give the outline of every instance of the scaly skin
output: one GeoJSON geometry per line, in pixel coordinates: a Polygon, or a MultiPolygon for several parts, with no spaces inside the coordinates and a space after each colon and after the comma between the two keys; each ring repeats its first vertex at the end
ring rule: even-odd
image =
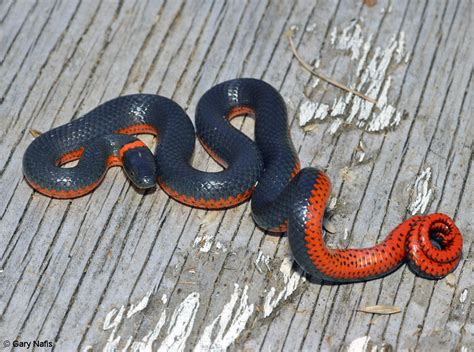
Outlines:
{"type": "Polygon", "coordinates": [[[317,171],[315,181],[308,197],[303,233],[289,233],[289,237],[297,262],[302,266],[312,275],[324,280],[334,282],[347,282],[362,281],[379,278],[390,273],[406,262],[415,273],[425,278],[438,279],[443,277],[454,270],[460,261],[462,248],[462,236],[451,218],[444,214],[437,213],[424,216],[415,216],[408,219],[399,225],[380,243],[370,248],[352,249],[328,249],[323,239],[322,223],[324,212],[330,193],[330,182],[328,176],[321,171],[317,171]],[[441,249],[436,248],[430,241],[430,237],[437,240],[441,249]]]}
{"type": "Polygon", "coordinates": [[[44,133],[30,145],[25,153],[23,167],[26,178],[33,188],[51,197],[71,198],[87,194],[99,185],[109,167],[123,164],[128,176],[138,185],[150,186],[149,182],[140,181],[145,177],[156,172],[156,180],[166,193],[181,203],[200,208],[219,209],[235,206],[252,196],[252,211],[255,222],[263,229],[280,232],[287,231],[291,248],[296,261],[310,274],[322,280],[337,282],[355,282],[379,278],[393,271],[406,261],[415,273],[423,277],[436,279],[444,276],[455,269],[461,259],[462,237],[454,222],[445,214],[411,217],[393,230],[384,241],[373,247],[361,249],[328,249],[324,243],[322,225],[324,212],[330,193],[330,181],[322,171],[314,168],[302,168],[292,143],[288,126],[286,106],[280,94],[265,82],[253,79],[238,79],[222,83],[212,88],[200,99],[196,111],[196,133],[203,146],[215,160],[226,168],[223,172],[208,173],[197,170],[190,166],[195,140],[194,128],[188,116],[177,104],[168,99],[154,95],[140,94],[122,97],[106,102],[77,120],[44,133]],[[159,142],[155,152],[155,161],[140,160],[146,153],[141,142],[123,136],[138,133],[151,133],[158,136],[159,142]],[[255,143],[235,128],[228,121],[241,114],[251,114],[255,119],[255,143]],[[62,163],[81,158],[77,167],[65,169],[60,167],[62,163]],[[134,173],[127,169],[138,165],[134,173]],[[439,248],[433,245],[432,241],[438,243],[439,248]],[[139,176],[142,166],[145,171],[139,176]]]}

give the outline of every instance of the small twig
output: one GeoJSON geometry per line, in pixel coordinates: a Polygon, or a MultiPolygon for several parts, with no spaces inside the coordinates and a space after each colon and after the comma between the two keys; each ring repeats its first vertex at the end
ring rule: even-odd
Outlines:
{"type": "Polygon", "coordinates": [[[353,94],[371,103],[376,104],[377,101],[360,92],[346,86],[332,79],[314,71],[311,66],[302,59],[295,47],[292,37],[292,32],[291,30],[287,32],[288,38],[291,50],[292,50],[293,54],[302,66],[308,71],[312,74],[330,84],[338,88],[353,94]]]}

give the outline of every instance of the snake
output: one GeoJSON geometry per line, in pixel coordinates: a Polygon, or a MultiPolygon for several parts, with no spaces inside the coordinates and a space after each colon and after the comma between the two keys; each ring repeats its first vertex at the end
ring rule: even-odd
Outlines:
{"type": "Polygon", "coordinates": [[[313,167],[302,168],[290,134],[286,104],[277,90],[261,79],[241,78],[223,82],[212,87],[199,99],[195,113],[195,127],[185,111],[173,100],[154,94],[136,94],[123,96],[107,101],[77,119],[48,131],[35,138],[27,148],[23,160],[23,173],[28,183],[37,191],[49,197],[67,199],[83,196],[93,190],[100,184],[110,167],[121,166],[134,187],[145,190],[159,185],[170,197],[188,206],[206,209],[224,209],[233,207],[251,198],[252,217],[259,228],[270,232],[287,232],[291,252],[298,265],[308,274],[318,280],[331,283],[352,283],[380,278],[394,271],[405,263],[418,276],[430,279],[440,279],[455,270],[462,256],[462,235],[453,220],[447,215],[440,213],[413,216],[402,222],[381,242],[369,248],[331,248],[326,245],[323,222],[331,192],[331,183],[327,174],[321,169],[313,167]],[[197,137],[210,156],[223,167],[221,171],[207,172],[198,169],[191,164],[197,137]],[[244,115],[252,116],[255,122],[254,140],[232,125],[231,119],[244,115]],[[154,134],[158,141],[154,154],[135,134],[154,134]],[[74,159],[78,163],[72,167],[63,167],[74,159]]]}

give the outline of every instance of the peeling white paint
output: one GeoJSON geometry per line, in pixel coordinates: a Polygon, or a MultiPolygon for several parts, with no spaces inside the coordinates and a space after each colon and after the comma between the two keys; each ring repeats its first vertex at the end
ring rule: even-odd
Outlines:
{"type": "Polygon", "coordinates": [[[257,270],[259,273],[263,273],[262,266],[263,265],[266,267],[267,271],[270,271],[269,262],[270,264],[270,257],[265,255],[264,255],[262,251],[259,251],[257,255],[257,257],[255,261],[255,266],[257,270]]]}
{"type": "Polygon", "coordinates": [[[356,149],[356,154],[358,158],[358,162],[361,163],[362,163],[365,158],[366,154],[366,149],[364,144],[362,140],[360,140],[358,145],[356,149]]]}
{"type": "Polygon", "coordinates": [[[276,291],[275,287],[271,287],[270,290],[265,298],[264,305],[263,310],[264,308],[264,317],[268,317],[273,311],[276,306],[279,302],[278,297],[274,301],[273,299],[275,295],[276,291]]]}
{"type": "Polygon", "coordinates": [[[336,42],[337,38],[337,32],[338,34],[337,26],[335,26],[331,32],[330,35],[330,42],[332,46],[334,46],[336,42]]]}
{"type": "Polygon", "coordinates": [[[358,338],[357,338],[350,343],[347,350],[349,352],[363,352],[372,351],[376,352],[377,348],[376,346],[373,346],[373,348],[369,350],[369,344],[370,340],[371,340],[369,336],[363,336],[358,338]]]}
{"type": "Polygon", "coordinates": [[[133,338],[134,337],[130,336],[129,337],[126,342],[124,348],[123,347],[122,352],[124,352],[128,351],[132,344],[133,338]]]}
{"type": "Polygon", "coordinates": [[[320,79],[316,78],[314,78],[312,83],[311,86],[313,89],[317,87],[320,81],[320,79]]]}
{"type": "Polygon", "coordinates": [[[333,121],[329,129],[329,133],[331,134],[335,134],[337,130],[338,130],[341,125],[343,120],[339,118],[337,118],[337,119],[333,121]]]}
{"type": "Polygon", "coordinates": [[[106,316],[103,326],[103,330],[107,330],[112,329],[106,344],[103,350],[105,352],[112,352],[117,350],[122,336],[115,336],[118,328],[122,321],[125,310],[125,307],[122,305],[120,309],[115,308],[110,311],[106,316]]]}
{"type": "Polygon", "coordinates": [[[340,171],[341,178],[345,181],[351,181],[353,177],[353,171],[352,171],[350,166],[344,166],[340,171]]]}
{"type": "Polygon", "coordinates": [[[254,310],[254,304],[248,305],[248,286],[245,284],[242,294],[238,284],[234,284],[234,290],[229,302],[225,304],[220,314],[214,319],[212,323],[205,328],[203,333],[196,345],[193,351],[225,351],[238,337],[244,329],[254,310]],[[240,298],[239,303],[237,308],[235,308],[239,297],[240,294],[240,298]]]}
{"type": "Polygon", "coordinates": [[[276,296],[276,290],[273,286],[265,297],[263,311],[264,317],[268,317],[279,303],[287,299],[296,289],[301,281],[305,281],[306,279],[303,275],[303,271],[299,268],[295,271],[292,270],[292,260],[288,258],[285,258],[282,263],[280,267],[280,271],[282,275],[284,284],[284,288],[276,296]]]}
{"type": "Polygon", "coordinates": [[[147,307],[149,300],[150,297],[152,293],[152,291],[151,290],[146,293],[146,295],[136,304],[132,304],[129,309],[127,313],[127,318],[129,318],[140,311],[141,311],[147,307]]]}
{"type": "Polygon", "coordinates": [[[121,336],[119,336],[115,337],[115,332],[116,334],[115,328],[111,333],[103,350],[103,352],[114,352],[118,350],[118,346],[120,342],[121,336]]]}
{"type": "Polygon", "coordinates": [[[300,105],[299,116],[299,126],[305,126],[310,121],[318,120],[322,120],[328,115],[329,111],[329,106],[326,104],[311,102],[310,100],[306,100],[300,105]]]}
{"type": "Polygon", "coordinates": [[[217,223],[217,218],[222,215],[215,211],[208,211],[204,217],[201,223],[201,227],[199,233],[196,237],[193,244],[194,248],[198,247],[200,251],[206,253],[210,251],[213,245],[216,236],[216,232],[211,229],[208,229],[208,225],[217,223]]]}
{"type": "Polygon", "coordinates": [[[314,116],[315,121],[316,120],[320,120],[324,119],[325,115],[326,117],[329,111],[329,105],[325,104],[319,104],[314,116]]]}
{"type": "MultiPolygon", "coordinates": [[[[336,133],[342,124],[349,124],[368,131],[377,132],[398,126],[401,121],[402,112],[397,110],[389,101],[389,95],[393,79],[388,73],[388,68],[394,64],[399,65],[406,64],[409,56],[406,52],[406,41],[404,32],[393,36],[386,45],[373,47],[373,33],[365,34],[359,20],[353,22],[339,32],[335,26],[331,33],[331,45],[335,48],[349,54],[351,58],[356,64],[356,73],[354,81],[348,85],[377,101],[376,105],[350,93],[345,94],[337,98],[330,104],[331,108],[320,112],[317,119],[322,120],[330,118],[332,123],[329,129],[330,134],[336,133]]],[[[316,112],[320,104],[309,100],[300,105],[300,126],[305,126],[316,120],[316,112]]]]}
{"type": "Polygon", "coordinates": [[[199,247],[199,251],[205,253],[209,252],[211,249],[213,245],[215,245],[215,249],[224,253],[226,253],[228,249],[224,246],[222,242],[218,241],[214,242],[216,235],[216,234],[207,233],[202,235],[198,235],[195,239],[193,246],[195,247],[199,247]]]}
{"type": "Polygon", "coordinates": [[[330,116],[337,117],[343,115],[345,111],[347,105],[345,101],[345,97],[341,97],[340,99],[334,100],[334,102],[331,109],[330,116]]]}
{"type": "MultiPolygon", "coordinates": [[[[193,292],[186,297],[174,311],[169,321],[166,334],[157,351],[184,351],[186,341],[190,334],[193,327],[195,318],[200,305],[200,296],[198,292],[193,292]]],[[[128,337],[122,350],[129,351],[151,352],[154,343],[157,339],[166,323],[167,314],[164,308],[160,315],[159,319],[154,328],[138,341],[134,341],[132,336],[128,337]]],[[[112,329],[103,351],[108,352],[118,351],[120,342],[122,340],[121,336],[116,336],[117,330],[124,319],[125,307],[122,305],[120,309],[114,308],[106,315],[103,326],[104,331],[112,329]]],[[[132,305],[126,315],[126,319],[134,319],[133,315],[147,306],[151,295],[151,290],[135,305],[132,305]]],[[[166,304],[168,300],[166,295],[162,295],[161,301],[166,304]]]]}
{"type": "Polygon", "coordinates": [[[297,100],[293,96],[291,97],[285,97],[285,101],[287,106],[289,110],[295,110],[299,103],[299,101],[295,101],[297,100]]]}
{"type": "Polygon", "coordinates": [[[363,70],[365,66],[367,61],[368,55],[372,46],[372,44],[373,34],[369,34],[366,40],[363,44],[361,57],[358,63],[356,73],[356,77],[360,77],[363,70]]]}
{"type": "Polygon", "coordinates": [[[298,32],[300,29],[301,28],[297,25],[291,25],[290,28],[290,30],[294,33],[298,32]]]}
{"type": "Polygon", "coordinates": [[[417,178],[413,187],[414,195],[412,198],[413,199],[408,209],[412,215],[419,214],[424,214],[428,205],[432,199],[433,194],[433,190],[429,187],[430,183],[431,175],[431,168],[427,167],[417,178]]]}
{"type": "Polygon", "coordinates": [[[314,23],[312,24],[308,26],[307,25],[306,32],[314,32],[317,27],[317,23],[314,23]]]}
{"type": "Polygon", "coordinates": [[[460,297],[459,299],[460,303],[464,303],[467,299],[468,294],[468,290],[466,287],[461,293],[460,297]]]}
{"type": "Polygon", "coordinates": [[[122,305],[120,309],[114,308],[106,315],[103,326],[103,330],[108,330],[117,327],[121,322],[125,311],[125,307],[122,305]]]}
{"type": "Polygon", "coordinates": [[[194,247],[199,247],[199,251],[205,253],[209,252],[212,247],[215,236],[215,235],[210,233],[206,233],[201,235],[196,236],[196,237],[193,244],[194,247]]]}
{"type": "Polygon", "coordinates": [[[168,301],[167,295],[165,294],[163,294],[161,300],[163,304],[166,304],[168,301]]]}
{"type": "Polygon", "coordinates": [[[306,125],[308,122],[312,120],[315,114],[317,107],[317,103],[312,102],[308,100],[306,100],[301,104],[299,112],[299,125],[302,126],[306,125]]]}
{"type": "MultiPolygon", "coordinates": [[[[159,319],[157,323],[153,329],[147,334],[143,337],[141,341],[132,342],[133,337],[131,335],[128,343],[131,344],[131,352],[152,352],[153,344],[157,339],[166,320],[166,311],[164,310],[161,314],[159,319]]],[[[125,347],[123,351],[127,350],[125,347]]]]}
{"type": "Polygon", "coordinates": [[[403,31],[401,31],[399,36],[398,45],[395,52],[395,59],[397,63],[401,63],[405,54],[405,45],[406,47],[405,40],[405,32],[403,31]]]}
{"type": "Polygon", "coordinates": [[[222,251],[224,253],[228,252],[227,251],[227,249],[222,242],[218,241],[217,241],[215,245],[216,249],[222,251]]]}
{"type": "Polygon", "coordinates": [[[349,230],[350,229],[346,228],[344,230],[344,235],[343,240],[347,240],[349,236],[349,230]]]}
{"type": "Polygon", "coordinates": [[[411,56],[411,53],[408,52],[405,57],[404,62],[404,64],[408,64],[409,61],[411,56]]]}
{"type": "Polygon", "coordinates": [[[390,121],[390,126],[393,127],[393,126],[397,126],[399,125],[401,121],[402,113],[399,111],[397,111],[394,117],[393,116],[391,123],[390,121]]]}
{"type": "Polygon", "coordinates": [[[167,332],[167,335],[158,349],[158,351],[184,351],[186,341],[191,332],[199,305],[200,301],[199,300],[200,296],[198,292],[193,292],[185,299],[173,313],[167,332]]]}
{"type": "Polygon", "coordinates": [[[349,26],[343,29],[339,36],[337,36],[337,32],[336,30],[334,44],[332,40],[331,43],[336,49],[342,50],[346,50],[350,51],[351,55],[351,60],[358,60],[360,55],[360,48],[363,46],[364,40],[361,27],[357,21],[353,21],[349,26]]]}
{"type": "Polygon", "coordinates": [[[338,201],[338,198],[336,196],[332,196],[329,201],[327,208],[330,210],[331,210],[335,209],[338,201]]]}

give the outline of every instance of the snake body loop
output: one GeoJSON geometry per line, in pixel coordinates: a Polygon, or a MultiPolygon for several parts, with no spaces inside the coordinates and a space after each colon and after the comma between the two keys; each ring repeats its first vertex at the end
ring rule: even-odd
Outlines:
{"type": "Polygon", "coordinates": [[[196,133],[204,148],[225,168],[222,172],[210,173],[197,170],[190,165],[195,142],[195,130],[187,114],[173,101],[156,95],[139,94],[120,97],[105,103],[74,121],[46,132],[32,142],[24,154],[23,170],[28,183],[39,192],[55,198],[72,198],[84,195],[99,185],[109,167],[117,165],[123,166],[129,178],[139,188],[152,188],[156,181],[171,197],[187,205],[209,209],[219,209],[234,206],[252,197],[252,212],[255,222],[263,229],[282,232],[287,231],[291,249],[295,259],[304,270],[319,279],[334,282],[353,282],[379,278],[393,271],[406,261],[415,274],[429,278],[439,278],[454,270],[461,259],[462,237],[454,222],[443,213],[412,217],[395,228],[384,241],[371,248],[359,249],[329,249],[324,243],[322,225],[325,209],[330,193],[330,182],[326,173],[314,168],[300,168],[300,162],[292,143],[288,126],[286,106],[280,94],[265,82],[254,79],[237,79],[218,84],[203,95],[196,108],[196,133]],[[233,117],[246,113],[255,117],[255,142],[233,127],[229,122],[233,117]],[[131,135],[139,133],[157,134],[159,142],[153,156],[142,142],[131,135]],[[60,165],[79,158],[78,166],[63,169],[60,165]]]}

